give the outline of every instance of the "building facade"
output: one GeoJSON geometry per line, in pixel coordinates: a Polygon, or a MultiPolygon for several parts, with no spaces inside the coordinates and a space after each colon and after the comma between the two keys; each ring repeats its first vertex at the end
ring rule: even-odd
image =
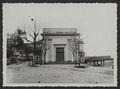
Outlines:
{"type": "Polygon", "coordinates": [[[48,39],[47,46],[48,44],[48,49],[46,53],[46,63],[52,62],[57,63],[63,63],[70,62],[74,62],[74,61],[73,55],[69,47],[70,42],[68,41],[71,39],[76,39],[79,34],[78,32],[77,34],[77,29],[75,28],[44,28],[43,31],[42,35],[44,39],[48,39]]]}

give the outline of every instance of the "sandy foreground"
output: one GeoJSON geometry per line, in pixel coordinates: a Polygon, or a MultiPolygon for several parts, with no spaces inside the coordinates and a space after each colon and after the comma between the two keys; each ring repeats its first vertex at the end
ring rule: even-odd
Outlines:
{"type": "Polygon", "coordinates": [[[16,64],[8,65],[7,68],[7,82],[10,83],[19,83],[17,84],[26,83],[41,83],[45,84],[52,83],[68,83],[89,84],[112,84],[114,79],[113,78],[113,71],[112,67],[96,67],[90,66],[86,68],[75,68],[73,64],[57,64],[41,65],[37,65],[37,67],[32,67],[28,66],[28,62],[24,62],[20,64],[16,64]]]}

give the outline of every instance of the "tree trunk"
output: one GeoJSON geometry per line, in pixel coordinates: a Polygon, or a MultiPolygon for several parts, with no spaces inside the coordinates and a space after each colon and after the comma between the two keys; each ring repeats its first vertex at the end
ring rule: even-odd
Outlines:
{"type": "Polygon", "coordinates": [[[76,56],[77,64],[79,64],[79,61],[78,56],[76,51],[76,56]]]}
{"type": "Polygon", "coordinates": [[[73,60],[76,65],[76,62],[74,52],[72,52],[73,56],[73,60]]]}
{"type": "Polygon", "coordinates": [[[46,54],[44,54],[44,64],[46,64],[46,54]]]}
{"type": "Polygon", "coordinates": [[[33,42],[34,48],[33,52],[34,56],[32,60],[32,66],[36,65],[35,64],[35,60],[36,50],[36,39],[34,39],[34,44],[33,42]]]}
{"type": "Polygon", "coordinates": [[[79,63],[79,68],[80,66],[80,61],[79,63]]]}
{"type": "Polygon", "coordinates": [[[43,55],[44,57],[43,64],[46,64],[46,53],[44,49],[43,55]]]}
{"type": "Polygon", "coordinates": [[[79,62],[79,67],[81,63],[81,57],[80,55],[79,62]]]}

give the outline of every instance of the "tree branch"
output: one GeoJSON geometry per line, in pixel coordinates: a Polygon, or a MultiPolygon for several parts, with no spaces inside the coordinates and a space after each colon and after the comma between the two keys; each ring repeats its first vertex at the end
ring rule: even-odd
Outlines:
{"type": "Polygon", "coordinates": [[[34,38],[30,33],[29,35],[33,38],[34,38]]]}
{"type": "Polygon", "coordinates": [[[36,36],[40,35],[38,34],[37,32],[36,36]]]}
{"type": "Polygon", "coordinates": [[[32,43],[32,41],[28,40],[28,38],[24,36],[23,39],[24,39],[29,42],[32,43]]]}

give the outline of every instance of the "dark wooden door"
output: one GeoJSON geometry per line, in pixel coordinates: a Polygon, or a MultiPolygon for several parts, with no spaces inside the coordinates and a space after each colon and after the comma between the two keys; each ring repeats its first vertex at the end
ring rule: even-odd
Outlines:
{"type": "Polygon", "coordinates": [[[57,48],[56,49],[56,62],[60,63],[64,62],[64,48],[63,47],[59,47],[57,48]]]}

